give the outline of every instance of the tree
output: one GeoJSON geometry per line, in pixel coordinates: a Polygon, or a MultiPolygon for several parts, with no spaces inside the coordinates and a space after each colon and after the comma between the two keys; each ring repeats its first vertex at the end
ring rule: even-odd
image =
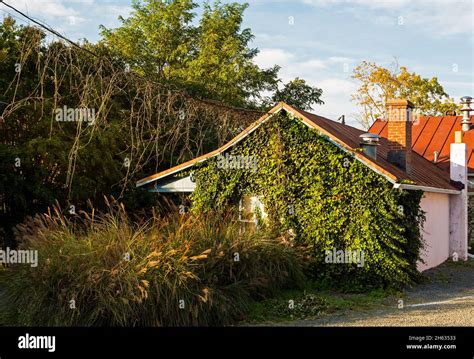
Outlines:
{"type": "Polygon", "coordinates": [[[323,90],[319,88],[308,85],[305,80],[297,77],[293,80],[286,83],[282,89],[275,92],[272,97],[271,100],[273,104],[282,101],[290,105],[303,110],[310,110],[313,104],[325,104],[320,98],[323,92],[323,90]]]}
{"type": "Polygon", "coordinates": [[[237,106],[261,107],[260,92],[277,88],[278,65],[264,71],[252,62],[258,50],[249,47],[252,35],[249,29],[241,29],[243,13],[246,7],[237,3],[204,5],[202,19],[197,24],[193,21],[195,4],[190,0],[146,0],[133,2],[133,11],[117,30],[102,29],[103,39],[98,43],[85,42],[81,45],[100,56],[94,56],[62,41],[45,42],[46,32],[33,26],[18,26],[12,18],[6,17],[0,25],[0,167],[0,244],[3,236],[12,238],[12,227],[29,215],[43,211],[57,201],[65,208],[71,204],[79,211],[90,199],[98,209],[104,195],[117,197],[132,211],[149,207],[157,198],[135,189],[134,181],[149,174],[209,151],[230,139],[233,131],[252,122],[260,115],[259,111],[251,111],[215,105],[213,101],[198,101],[197,96],[237,106]],[[95,122],[87,123],[78,118],[70,121],[57,120],[55,113],[66,108],[74,110],[90,109],[95,111],[95,122]],[[191,99],[186,93],[192,93],[195,98],[191,99]]]}
{"type": "Polygon", "coordinates": [[[126,19],[120,16],[121,26],[115,29],[108,29],[101,25],[102,41],[117,58],[123,61],[133,70],[148,77],[164,81],[172,81],[176,76],[176,72],[185,67],[190,55],[195,51],[193,44],[196,30],[191,24],[195,15],[192,11],[197,5],[191,0],[146,0],[142,3],[138,0],[133,0],[131,15],[126,19]]]}
{"type": "Polygon", "coordinates": [[[131,69],[145,75],[177,86],[196,96],[238,106],[259,107],[260,93],[265,90],[274,91],[277,86],[278,65],[268,69],[261,69],[252,61],[258,53],[257,49],[250,48],[249,44],[253,37],[250,29],[241,29],[246,4],[231,3],[223,4],[216,2],[212,5],[206,2],[203,6],[203,13],[197,26],[193,26],[192,21],[195,16],[194,9],[197,5],[191,0],[146,0],[142,3],[136,0],[133,4],[133,11],[127,19],[120,18],[122,23],[118,29],[107,29],[102,27],[102,41],[114,54],[118,59],[129,64],[131,69]]]}
{"type": "Polygon", "coordinates": [[[259,117],[259,111],[248,111],[215,105],[211,102],[191,99],[180,91],[176,91],[131,71],[126,71],[108,58],[111,52],[103,43],[98,45],[87,43],[83,46],[103,56],[95,56],[63,42],[44,42],[46,35],[42,30],[31,26],[17,26],[12,18],[6,17],[0,24],[0,145],[0,244],[10,242],[13,237],[12,227],[23,220],[25,216],[44,211],[57,201],[66,210],[71,204],[77,212],[86,206],[90,199],[99,210],[105,195],[120,199],[130,211],[148,209],[157,198],[135,188],[135,181],[157,171],[209,151],[231,138],[233,129],[249,124],[259,117]],[[66,120],[58,119],[57,111],[71,111],[77,115],[77,110],[94,110],[94,122],[85,121],[81,116],[66,120]]]}
{"type": "Polygon", "coordinates": [[[182,79],[188,89],[194,93],[199,94],[203,97],[217,100],[239,106],[256,107],[260,98],[260,93],[265,90],[275,90],[277,85],[278,65],[266,70],[260,69],[253,61],[259,50],[249,47],[250,42],[254,37],[249,28],[241,30],[241,26],[243,19],[243,14],[248,5],[235,3],[223,4],[217,2],[212,5],[206,3],[203,7],[203,14],[197,29],[196,47],[197,51],[182,74],[182,79]]]}
{"type": "Polygon", "coordinates": [[[361,107],[359,122],[367,129],[378,118],[386,118],[385,104],[388,99],[393,98],[404,98],[411,101],[419,112],[426,115],[443,115],[446,111],[458,108],[451,97],[446,93],[436,77],[429,78],[423,78],[414,72],[409,72],[407,68],[402,66],[400,68],[396,62],[393,69],[388,69],[371,62],[363,61],[360,65],[355,68],[352,77],[360,82],[358,89],[351,98],[361,107]]]}

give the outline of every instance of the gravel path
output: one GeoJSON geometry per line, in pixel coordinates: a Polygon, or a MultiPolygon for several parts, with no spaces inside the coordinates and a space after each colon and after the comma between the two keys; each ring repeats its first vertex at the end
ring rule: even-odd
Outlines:
{"type": "Polygon", "coordinates": [[[397,299],[395,299],[393,306],[387,306],[382,309],[363,312],[359,311],[352,311],[330,316],[325,316],[317,320],[299,321],[283,324],[287,325],[308,326],[474,326],[474,261],[470,261],[469,264],[450,264],[425,272],[430,281],[406,292],[406,296],[403,300],[404,307],[399,310],[397,299]]]}

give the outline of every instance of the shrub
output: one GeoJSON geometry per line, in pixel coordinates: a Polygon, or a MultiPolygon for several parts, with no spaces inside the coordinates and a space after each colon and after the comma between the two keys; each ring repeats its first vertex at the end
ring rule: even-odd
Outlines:
{"type": "Polygon", "coordinates": [[[285,314],[293,318],[303,320],[301,319],[313,318],[318,316],[325,312],[328,307],[327,301],[323,298],[319,296],[312,294],[305,293],[303,296],[294,302],[293,306],[290,306],[288,302],[279,302],[275,306],[275,310],[285,314]]]}
{"type": "Polygon", "coordinates": [[[324,297],[311,293],[304,292],[294,293],[294,291],[288,291],[280,297],[254,303],[248,317],[249,323],[255,323],[294,320],[301,320],[314,319],[326,313],[332,309],[329,302],[324,297]],[[287,295],[292,292],[291,296],[287,295]]]}
{"type": "Polygon", "coordinates": [[[246,311],[251,300],[270,297],[282,288],[298,287],[304,279],[297,255],[292,248],[262,232],[240,231],[239,225],[226,218],[220,219],[211,213],[201,217],[190,215],[171,215],[164,217],[155,214],[147,221],[133,224],[122,205],[112,205],[106,214],[98,214],[92,211],[68,218],[57,208],[29,220],[18,228],[19,248],[38,249],[39,265],[35,268],[25,265],[13,265],[4,273],[9,297],[9,310],[15,312],[19,325],[90,326],[158,326],[223,325],[237,321],[246,311]]]}

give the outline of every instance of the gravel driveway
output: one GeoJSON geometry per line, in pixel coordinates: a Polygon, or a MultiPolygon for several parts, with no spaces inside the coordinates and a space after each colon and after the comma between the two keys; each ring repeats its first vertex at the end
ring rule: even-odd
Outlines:
{"type": "Polygon", "coordinates": [[[285,325],[310,326],[474,326],[474,260],[467,263],[454,263],[446,264],[425,273],[429,280],[426,284],[419,285],[415,288],[406,292],[403,302],[403,308],[398,308],[398,299],[394,298],[393,306],[387,306],[382,309],[363,312],[349,312],[323,317],[317,320],[292,322],[285,325]]]}

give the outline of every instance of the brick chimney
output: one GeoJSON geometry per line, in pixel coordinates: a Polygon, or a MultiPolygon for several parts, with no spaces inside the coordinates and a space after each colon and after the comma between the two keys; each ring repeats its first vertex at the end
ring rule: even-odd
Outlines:
{"type": "Polygon", "coordinates": [[[414,106],[410,101],[402,99],[392,99],[387,101],[386,105],[388,118],[388,153],[387,160],[409,174],[411,172],[412,150],[412,114],[414,106]]]}

